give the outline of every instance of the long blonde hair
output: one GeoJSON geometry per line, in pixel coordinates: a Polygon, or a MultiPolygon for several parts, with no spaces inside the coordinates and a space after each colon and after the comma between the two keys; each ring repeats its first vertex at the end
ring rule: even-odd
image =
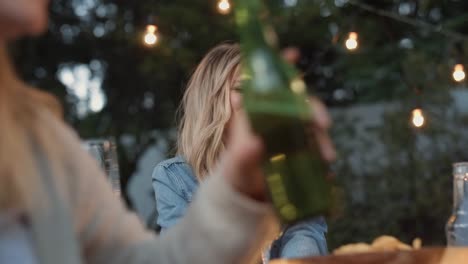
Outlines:
{"type": "Polygon", "coordinates": [[[231,117],[230,94],[230,89],[234,84],[239,68],[241,58],[239,44],[221,44],[209,51],[198,65],[190,79],[181,104],[182,117],[180,121],[177,145],[177,154],[185,158],[192,168],[196,176],[200,180],[206,176],[213,167],[224,148],[223,138],[226,125],[231,117]]]}
{"type": "Polygon", "coordinates": [[[23,208],[27,206],[28,199],[31,195],[35,183],[34,174],[37,174],[37,165],[32,147],[32,141],[36,141],[40,138],[39,134],[43,135],[47,134],[46,128],[38,122],[38,114],[47,108],[58,116],[61,116],[62,111],[59,103],[55,98],[43,92],[29,87],[18,79],[16,77],[11,69],[10,63],[8,59],[6,48],[0,45],[0,209],[15,208],[23,208]]]}

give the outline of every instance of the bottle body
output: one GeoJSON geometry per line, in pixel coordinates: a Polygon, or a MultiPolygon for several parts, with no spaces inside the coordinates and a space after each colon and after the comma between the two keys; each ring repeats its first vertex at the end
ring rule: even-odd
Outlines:
{"type": "Polygon", "coordinates": [[[326,181],[323,173],[326,169],[320,155],[311,151],[308,139],[305,122],[297,117],[283,116],[278,115],[253,113],[251,111],[250,116],[251,122],[260,125],[267,123],[266,127],[260,128],[255,125],[257,133],[262,137],[266,150],[263,166],[269,193],[272,201],[282,222],[289,223],[298,221],[322,214],[326,213],[329,207],[329,185],[326,181]]]}
{"type": "Polygon", "coordinates": [[[236,18],[240,31],[243,56],[242,66],[243,72],[247,77],[243,82],[244,98],[244,106],[254,130],[263,140],[266,150],[263,165],[268,190],[273,204],[281,221],[287,224],[293,223],[326,213],[330,207],[330,185],[327,181],[325,176],[327,169],[318,149],[311,146],[315,143],[310,141],[311,137],[308,125],[311,119],[312,112],[306,96],[305,85],[302,80],[298,80],[298,73],[281,59],[271,42],[274,38],[274,33],[265,20],[266,14],[260,0],[238,0],[236,7],[236,18]]]}
{"type": "Polygon", "coordinates": [[[468,163],[463,162],[461,163],[455,163],[453,166],[453,186],[454,190],[452,215],[449,218],[446,225],[446,230],[447,246],[468,246],[468,163]]]}

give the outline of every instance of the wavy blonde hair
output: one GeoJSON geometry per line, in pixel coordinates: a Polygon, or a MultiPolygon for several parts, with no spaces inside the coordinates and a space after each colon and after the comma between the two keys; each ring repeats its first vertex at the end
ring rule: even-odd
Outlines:
{"type": "Polygon", "coordinates": [[[43,142],[42,138],[48,136],[49,132],[39,120],[39,114],[47,109],[60,117],[62,113],[61,106],[55,98],[43,92],[29,87],[18,79],[15,75],[10,64],[7,53],[6,48],[0,45],[0,209],[17,208],[23,208],[27,207],[33,191],[38,179],[34,176],[38,174],[32,143],[35,141],[43,142]]]}
{"type": "Polygon", "coordinates": [[[231,118],[230,91],[234,84],[238,73],[241,59],[239,44],[229,44],[225,43],[217,46],[208,52],[196,68],[190,79],[183,98],[180,110],[182,114],[179,127],[179,131],[177,145],[177,154],[183,157],[191,165],[196,177],[200,180],[204,178],[214,166],[220,154],[224,149],[224,144],[223,139],[226,125],[231,118]]]}

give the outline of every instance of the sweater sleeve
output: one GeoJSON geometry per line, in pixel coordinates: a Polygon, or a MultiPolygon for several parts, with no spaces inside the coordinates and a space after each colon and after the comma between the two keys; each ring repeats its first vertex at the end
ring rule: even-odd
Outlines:
{"type": "Polygon", "coordinates": [[[216,263],[243,263],[246,258],[258,252],[261,240],[266,232],[264,221],[271,218],[271,210],[269,206],[249,199],[234,190],[219,173],[210,177],[199,190],[187,213],[176,226],[160,237],[145,229],[134,214],[128,211],[120,200],[113,193],[105,176],[96,163],[81,147],[79,140],[71,130],[58,121],[51,125],[56,127],[56,137],[66,149],[65,157],[70,160],[68,174],[64,176],[67,184],[72,186],[69,193],[70,207],[82,253],[86,263],[148,263],[171,264],[191,263],[195,264],[216,263]]]}

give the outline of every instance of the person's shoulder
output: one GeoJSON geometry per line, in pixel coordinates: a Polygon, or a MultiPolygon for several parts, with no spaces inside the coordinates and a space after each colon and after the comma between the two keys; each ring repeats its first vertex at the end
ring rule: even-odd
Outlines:
{"type": "Polygon", "coordinates": [[[155,166],[157,167],[161,167],[167,169],[171,167],[178,166],[187,166],[188,164],[185,160],[185,159],[180,156],[176,156],[162,161],[155,166]]]}
{"type": "Polygon", "coordinates": [[[157,164],[153,172],[153,179],[158,180],[164,180],[165,178],[169,178],[173,181],[180,182],[180,183],[185,182],[190,182],[194,181],[194,175],[191,167],[182,156],[176,156],[175,157],[164,160],[157,164]]]}

